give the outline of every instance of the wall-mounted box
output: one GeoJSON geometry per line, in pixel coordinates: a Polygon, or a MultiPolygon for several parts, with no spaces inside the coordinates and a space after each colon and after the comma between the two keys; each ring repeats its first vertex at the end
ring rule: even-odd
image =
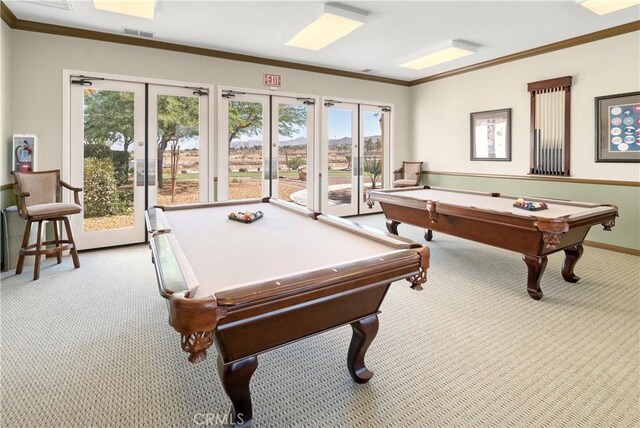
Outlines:
{"type": "Polygon", "coordinates": [[[32,172],[36,170],[37,136],[26,134],[13,134],[13,148],[12,152],[13,156],[12,171],[27,172],[32,172]]]}

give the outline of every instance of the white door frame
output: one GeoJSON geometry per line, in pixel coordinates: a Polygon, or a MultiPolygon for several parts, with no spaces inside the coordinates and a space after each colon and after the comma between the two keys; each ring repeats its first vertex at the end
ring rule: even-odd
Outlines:
{"type": "MultiPolygon", "coordinates": [[[[209,179],[209,128],[208,124],[209,112],[209,95],[200,95],[194,94],[193,88],[151,84],[148,88],[148,138],[149,142],[148,155],[148,165],[157,164],[157,153],[156,144],[158,136],[157,121],[157,99],[158,95],[188,97],[198,97],[199,101],[199,178],[199,198],[200,202],[206,202],[210,199],[211,189],[208,188],[213,186],[213,181],[209,179]]],[[[157,168],[149,169],[156,172],[155,180],[150,180],[148,187],[148,205],[153,206],[157,204],[157,189],[158,176],[163,171],[157,171],[157,168]]]]}
{"type": "MultiPolygon", "coordinates": [[[[217,109],[216,115],[217,121],[216,146],[215,151],[218,155],[215,163],[214,182],[216,183],[215,200],[220,201],[226,200],[228,196],[228,153],[226,140],[228,133],[228,103],[218,102],[214,104],[217,109]]],[[[308,198],[308,208],[315,211],[320,209],[320,196],[318,173],[321,164],[320,157],[320,144],[317,143],[320,137],[320,131],[319,127],[321,108],[315,108],[312,116],[314,126],[310,136],[314,142],[309,141],[308,153],[312,155],[313,162],[309,165],[307,190],[313,196],[308,198]],[[313,170],[314,177],[310,178],[313,170]]],[[[272,90],[264,90],[231,86],[218,86],[216,100],[222,100],[222,94],[230,91],[236,93],[248,95],[265,95],[269,96],[312,100],[315,106],[319,105],[319,97],[314,95],[285,92],[276,92],[272,90]]]]}
{"type": "MultiPolygon", "coordinates": [[[[71,179],[71,119],[73,115],[71,99],[71,77],[87,76],[99,80],[110,80],[143,84],[195,88],[207,89],[210,94],[207,98],[208,124],[206,146],[214,148],[214,136],[212,130],[216,126],[215,119],[214,98],[210,95],[215,93],[215,85],[195,82],[150,78],[141,78],[137,76],[132,76],[73,69],[62,69],[62,76],[62,152],[61,179],[80,187],[83,183],[74,183],[71,179]]],[[[215,194],[215,179],[209,172],[208,200],[214,200],[215,194]]],[[[208,155],[208,164],[215,167],[214,150],[210,149],[208,155]]],[[[71,201],[71,195],[67,192],[63,192],[63,201],[67,202],[71,201]]],[[[74,226],[74,233],[78,228],[74,226]]]]}
{"type": "Polygon", "coordinates": [[[358,104],[330,99],[323,99],[322,118],[322,133],[321,148],[322,170],[323,176],[321,194],[321,211],[330,214],[342,216],[356,215],[358,210],[358,192],[360,177],[358,171],[360,167],[359,134],[359,113],[358,104]],[[329,161],[328,157],[329,147],[328,142],[330,137],[329,132],[329,108],[343,109],[351,111],[351,152],[352,160],[350,180],[351,192],[351,202],[347,204],[343,204],[331,206],[328,204],[329,182],[329,161]]]}
{"type": "MultiPolygon", "coordinates": [[[[140,161],[144,162],[145,156],[144,149],[145,115],[144,111],[145,103],[145,89],[144,84],[128,82],[105,80],[94,80],[92,87],[106,90],[130,92],[134,94],[134,126],[133,151],[133,187],[134,191],[133,210],[133,226],[119,229],[106,229],[98,231],[85,232],[83,227],[84,221],[84,211],[79,215],[71,216],[70,221],[74,231],[75,246],[80,250],[143,242],[145,238],[144,210],[145,192],[145,183],[138,183],[136,179],[140,161]]],[[[70,182],[79,187],[84,187],[84,177],[84,92],[85,86],[75,84],[71,89],[70,99],[73,110],[71,113],[69,165],[70,169],[70,182]]],[[[80,192],[80,204],[84,207],[84,200],[85,192],[80,192]]]]}
{"type": "MultiPolygon", "coordinates": [[[[307,193],[307,207],[312,209],[315,199],[313,189],[315,189],[315,167],[314,162],[315,156],[315,143],[314,139],[315,131],[315,102],[309,99],[300,97],[278,96],[272,96],[271,103],[272,143],[272,155],[276,162],[276,171],[279,158],[279,130],[277,125],[279,121],[279,104],[283,104],[305,106],[307,110],[307,193]]],[[[279,194],[279,178],[276,173],[276,178],[272,183],[272,195],[277,198],[279,194]]]]}
{"type": "MultiPolygon", "coordinates": [[[[368,100],[348,99],[337,97],[322,97],[322,129],[318,146],[320,150],[318,175],[322,180],[320,199],[321,204],[319,208],[322,212],[334,213],[337,215],[353,215],[358,214],[357,207],[355,212],[353,207],[349,205],[344,206],[352,208],[332,208],[327,206],[328,180],[328,138],[327,109],[324,105],[326,102],[337,101],[344,105],[354,104],[361,106],[360,110],[370,110],[372,108],[376,108],[382,110],[382,108],[391,110],[386,112],[388,119],[384,129],[387,139],[383,148],[386,161],[383,166],[382,179],[388,188],[392,180],[392,172],[395,164],[394,153],[394,113],[395,109],[393,104],[368,100]]],[[[381,211],[377,203],[372,210],[360,203],[360,214],[375,213],[381,211]]],[[[363,142],[362,123],[359,124],[358,134],[354,134],[354,140],[357,136],[359,143],[363,142]]],[[[358,122],[362,122],[361,117],[362,111],[357,118],[358,122]]],[[[357,156],[361,157],[362,153],[360,148],[357,156]]],[[[362,182],[360,182],[360,189],[362,189],[362,182]]],[[[362,195],[357,196],[359,199],[362,195]]]]}
{"type": "Polygon", "coordinates": [[[269,110],[269,97],[261,94],[246,93],[237,91],[233,91],[233,97],[229,98],[222,97],[222,91],[220,91],[219,99],[220,99],[218,110],[219,114],[218,141],[218,155],[217,200],[228,200],[229,176],[229,151],[228,142],[229,126],[228,117],[229,113],[228,106],[229,100],[261,104],[263,117],[262,124],[262,137],[263,141],[261,174],[262,180],[262,196],[269,196],[269,177],[267,174],[268,169],[264,167],[269,165],[265,163],[269,158],[269,148],[270,136],[268,124],[270,119],[269,110]]]}
{"type": "MultiPolygon", "coordinates": [[[[390,126],[392,121],[391,116],[393,110],[388,111],[388,106],[360,103],[360,128],[359,132],[360,152],[360,159],[364,160],[365,135],[364,130],[364,112],[370,112],[379,113],[386,119],[383,127],[381,130],[382,134],[381,137],[384,144],[382,148],[382,155],[384,160],[381,181],[383,187],[389,188],[391,183],[391,173],[393,165],[390,158],[392,152],[390,148],[391,135],[390,126]]],[[[365,214],[382,212],[382,208],[378,202],[374,202],[372,207],[364,207],[362,202],[364,197],[369,196],[361,194],[358,195],[360,202],[360,214],[365,214]]],[[[366,172],[362,166],[360,180],[360,189],[364,190],[364,180],[366,172]]]]}

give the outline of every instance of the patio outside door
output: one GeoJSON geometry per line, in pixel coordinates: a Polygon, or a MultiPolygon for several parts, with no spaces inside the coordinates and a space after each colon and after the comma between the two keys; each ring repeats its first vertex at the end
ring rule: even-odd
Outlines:
{"type": "Polygon", "coordinates": [[[89,78],[73,77],[71,81],[70,114],[70,181],[85,190],[80,194],[83,211],[81,215],[71,217],[77,247],[81,250],[144,242],[145,238],[144,211],[147,206],[209,201],[208,94],[206,89],[89,78]]]}
{"type": "Polygon", "coordinates": [[[251,94],[225,90],[220,101],[220,116],[218,158],[218,200],[233,200],[271,196],[305,206],[313,207],[313,184],[314,101],[307,98],[281,97],[259,94],[251,94]]]}
{"type": "Polygon", "coordinates": [[[148,206],[204,202],[209,200],[208,103],[208,94],[207,90],[161,85],[149,85],[149,112],[148,189],[148,206]]]}
{"type": "Polygon", "coordinates": [[[358,191],[360,184],[360,172],[358,133],[358,105],[354,104],[335,101],[325,101],[323,112],[324,134],[322,151],[323,167],[324,171],[322,183],[322,211],[331,214],[342,216],[358,214],[358,191]]]}
{"type": "Polygon", "coordinates": [[[90,82],[85,79],[74,78],[71,85],[70,170],[70,180],[73,185],[84,188],[80,195],[83,210],[81,214],[70,217],[77,246],[79,250],[141,242],[145,240],[145,233],[143,212],[145,195],[144,178],[145,145],[144,141],[145,117],[144,113],[145,85],[140,83],[101,80],[97,79],[90,82]]]}
{"type": "Polygon", "coordinates": [[[390,156],[390,108],[385,106],[376,106],[360,104],[360,148],[362,165],[359,200],[359,215],[383,211],[377,201],[374,204],[370,209],[367,204],[369,191],[373,189],[379,189],[391,187],[390,171],[391,167],[390,156]]]}
{"type": "Polygon", "coordinates": [[[282,200],[292,202],[302,206],[313,207],[314,171],[313,159],[314,135],[314,104],[312,100],[303,98],[279,97],[272,97],[272,121],[271,156],[275,163],[271,165],[275,172],[272,176],[272,195],[282,200]]]}
{"type": "MultiPolygon", "coordinates": [[[[218,200],[235,200],[253,198],[258,198],[270,195],[270,180],[272,176],[270,161],[269,124],[269,96],[225,91],[219,105],[220,113],[218,147],[218,200]]],[[[277,166],[274,170],[277,178],[277,166]]]]}
{"type": "Polygon", "coordinates": [[[373,189],[381,189],[390,184],[390,107],[342,102],[333,100],[325,100],[323,114],[324,127],[321,153],[323,177],[321,189],[321,211],[335,215],[346,216],[381,212],[378,202],[370,209],[367,204],[369,191],[373,189]]]}

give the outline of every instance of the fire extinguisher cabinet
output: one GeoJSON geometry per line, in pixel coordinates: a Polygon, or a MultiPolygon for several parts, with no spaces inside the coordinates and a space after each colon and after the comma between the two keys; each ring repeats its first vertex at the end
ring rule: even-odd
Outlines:
{"type": "Polygon", "coordinates": [[[35,135],[25,134],[13,134],[13,157],[12,170],[22,172],[32,172],[36,170],[37,137],[35,135]]]}

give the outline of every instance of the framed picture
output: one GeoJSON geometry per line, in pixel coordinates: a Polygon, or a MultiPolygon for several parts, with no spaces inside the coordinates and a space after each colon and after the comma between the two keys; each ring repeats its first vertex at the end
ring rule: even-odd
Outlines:
{"type": "Polygon", "coordinates": [[[640,92],[628,93],[596,97],[595,102],[596,146],[596,162],[640,162],[640,92]]]}
{"type": "Polygon", "coordinates": [[[471,141],[471,160],[474,161],[511,161],[511,109],[502,109],[489,111],[470,113],[470,119],[471,141]]]}

